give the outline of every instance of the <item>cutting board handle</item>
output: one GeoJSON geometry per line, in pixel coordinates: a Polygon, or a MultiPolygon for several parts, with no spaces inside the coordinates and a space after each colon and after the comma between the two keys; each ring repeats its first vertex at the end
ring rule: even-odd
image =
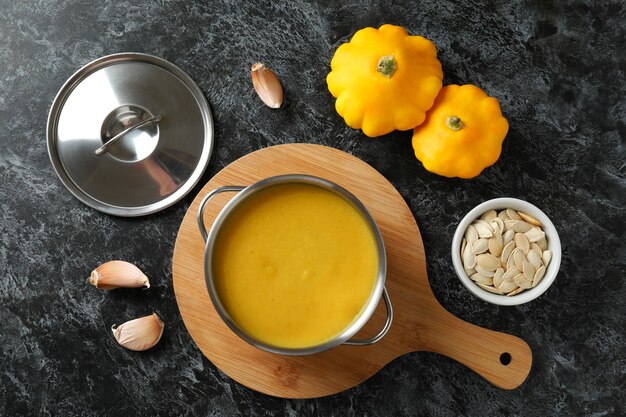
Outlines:
{"type": "MultiPolygon", "coordinates": [[[[434,326],[443,326],[444,331],[430,332],[421,339],[427,342],[424,350],[432,351],[449,357],[465,365],[493,384],[504,389],[514,389],[523,383],[529,374],[532,363],[532,353],[528,344],[523,340],[515,336],[486,329],[461,320],[441,307],[434,326]]],[[[427,331],[429,326],[423,329],[427,331]]]]}

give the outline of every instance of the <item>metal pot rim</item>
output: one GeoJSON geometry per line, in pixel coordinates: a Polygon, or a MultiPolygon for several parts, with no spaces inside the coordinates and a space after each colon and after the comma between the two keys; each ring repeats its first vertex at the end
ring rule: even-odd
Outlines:
{"type": "Polygon", "coordinates": [[[239,186],[223,187],[220,191],[239,191],[236,195],[224,206],[216,218],[207,237],[204,227],[202,216],[205,203],[212,196],[208,194],[200,207],[198,218],[203,236],[206,240],[204,269],[207,288],[214,307],[222,319],[231,330],[245,341],[258,348],[273,353],[287,355],[307,355],[321,352],[330,349],[343,343],[350,344],[371,344],[382,338],[387,331],[391,323],[392,314],[391,305],[387,295],[384,291],[387,265],[384,244],[379,228],[365,206],[352,194],[344,188],[328,180],[314,176],[299,174],[291,174],[269,177],[247,186],[239,186]],[[368,224],[376,241],[379,264],[374,288],[367,302],[358,317],[343,331],[335,337],[321,344],[303,348],[287,348],[267,344],[259,341],[249,335],[236,325],[226,310],[218,297],[213,278],[212,267],[214,243],[222,226],[229,215],[238,205],[250,196],[259,191],[276,185],[289,183],[294,184],[306,184],[320,187],[333,192],[350,202],[360,213],[368,224]],[[371,317],[381,298],[383,294],[388,313],[388,319],[384,329],[376,337],[366,340],[356,340],[350,343],[349,339],[360,330],[371,317]]]}

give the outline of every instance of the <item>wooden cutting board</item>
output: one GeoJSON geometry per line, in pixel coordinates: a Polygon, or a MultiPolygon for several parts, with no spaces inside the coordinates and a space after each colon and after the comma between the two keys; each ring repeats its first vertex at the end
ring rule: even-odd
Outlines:
{"type": "MultiPolygon", "coordinates": [[[[429,351],[443,354],[467,366],[498,387],[513,390],[527,378],[533,358],[528,344],[517,337],[485,329],[460,320],[445,310],[436,299],[430,287],[426,271],[426,260],[420,232],[410,209],[395,188],[376,170],[357,158],[336,149],[312,144],[288,144],[262,149],[236,160],[213,177],[196,197],[184,218],[178,233],[173,259],[173,280],[176,299],[184,322],[192,338],[207,358],[228,376],[251,389],[274,396],[289,398],[308,398],[325,396],[345,390],[366,380],[395,358],[410,352],[429,351]],[[380,342],[369,346],[340,346],[319,354],[297,357],[272,354],[249,345],[233,333],[223,322],[213,307],[206,288],[204,274],[204,244],[198,229],[196,217],[200,201],[210,191],[222,185],[248,185],[264,178],[282,174],[307,174],[322,177],[343,186],[363,202],[379,226],[385,243],[388,265],[386,285],[394,308],[394,320],[390,331],[380,342]],[[503,356],[510,355],[510,364],[500,363],[503,356]]],[[[365,337],[375,335],[383,324],[386,316],[382,300],[374,315],[356,336],[365,337]]],[[[204,217],[207,225],[211,225],[221,209],[234,194],[224,193],[209,202],[204,217]]],[[[467,297],[472,302],[482,303],[468,293],[467,297]]],[[[428,221],[428,213],[421,213],[422,221],[428,221]]]]}

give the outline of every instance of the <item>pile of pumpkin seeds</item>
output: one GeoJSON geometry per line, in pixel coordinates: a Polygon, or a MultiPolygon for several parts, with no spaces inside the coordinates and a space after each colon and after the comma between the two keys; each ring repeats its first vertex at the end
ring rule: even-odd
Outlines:
{"type": "Polygon", "coordinates": [[[552,256],[541,223],[536,219],[528,214],[510,209],[506,209],[499,212],[489,210],[467,227],[462,243],[461,252],[461,259],[466,273],[480,288],[493,293],[512,296],[538,285],[542,279],[552,256]]]}

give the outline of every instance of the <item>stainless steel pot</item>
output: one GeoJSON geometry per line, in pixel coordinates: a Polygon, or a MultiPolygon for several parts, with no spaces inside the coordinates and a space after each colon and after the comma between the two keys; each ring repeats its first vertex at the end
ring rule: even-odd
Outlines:
{"type": "Polygon", "coordinates": [[[215,189],[205,196],[200,205],[197,218],[200,231],[205,243],[205,280],[210,297],[217,312],[231,330],[244,340],[258,348],[274,353],[288,355],[305,355],[317,353],[330,349],[341,344],[361,346],[373,344],[383,338],[390,328],[393,318],[393,312],[392,305],[385,287],[386,267],[386,257],[383,239],[375,222],[365,207],[358,199],[345,189],[327,180],[317,177],[306,175],[283,175],[268,178],[247,186],[226,186],[215,189]],[[368,224],[376,241],[379,264],[375,286],[369,299],[359,315],[348,328],[334,338],[322,344],[304,348],[286,348],[267,344],[253,338],[238,327],[224,307],[217,293],[212,269],[214,244],[222,226],[229,215],[236,207],[253,194],[266,188],[281,184],[292,184],[299,183],[319,187],[332,192],[350,202],[361,214],[368,224]],[[387,320],[381,331],[373,337],[368,339],[351,339],[364,325],[370,319],[378,304],[382,294],[387,311],[387,320]],[[208,235],[203,218],[204,209],[211,198],[223,192],[237,192],[238,194],[225,205],[215,220],[208,235]]]}

